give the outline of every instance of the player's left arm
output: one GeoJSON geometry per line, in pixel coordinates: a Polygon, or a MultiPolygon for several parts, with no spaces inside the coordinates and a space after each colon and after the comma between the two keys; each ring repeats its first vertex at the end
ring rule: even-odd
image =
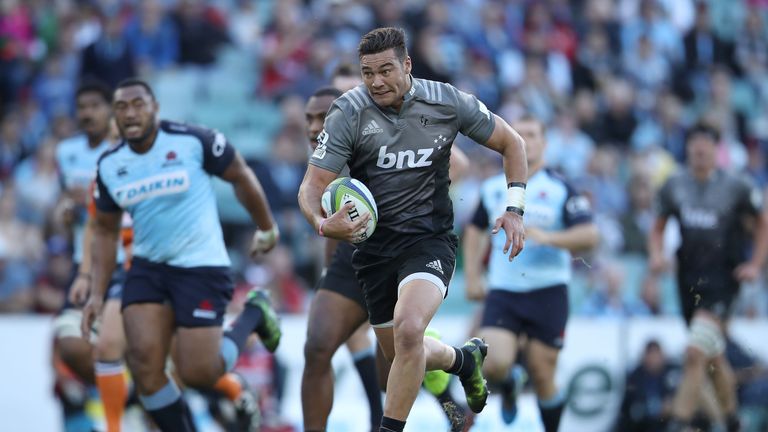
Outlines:
{"type": "Polygon", "coordinates": [[[504,169],[508,185],[506,210],[497,220],[491,233],[496,234],[503,228],[507,238],[503,251],[506,255],[509,251],[510,262],[524,247],[525,231],[523,225],[523,215],[525,207],[525,187],[528,177],[527,161],[524,140],[508,123],[488,110],[486,106],[474,96],[451,87],[454,91],[457,114],[460,132],[477,142],[503,155],[504,169]]]}
{"type": "Polygon", "coordinates": [[[274,247],[279,239],[279,233],[277,225],[274,221],[266,196],[260,183],[253,172],[236,149],[230,144],[222,133],[214,130],[205,130],[199,135],[203,150],[203,169],[210,174],[218,176],[232,185],[237,199],[246,210],[257,227],[251,244],[250,251],[251,256],[266,253],[274,247]]]}
{"type": "Polygon", "coordinates": [[[222,179],[232,184],[236,196],[238,200],[248,212],[258,228],[254,236],[250,250],[252,256],[268,252],[274,247],[279,239],[279,231],[272,214],[266,196],[260,183],[254,173],[246,163],[240,154],[233,149],[234,154],[232,160],[225,170],[219,175],[222,179]]]}
{"type": "Polygon", "coordinates": [[[522,215],[525,208],[525,187],[528,176],[527,160],[524,140],[508,123],[495,114],[491,114],[495,121],[493,132],[484,145],[489,148],[496,151],[502,155],[505,174],[508,185],[507,210],[496,220],[492,233],[496,234],[503,228],[507,237],[507,241],[504,247],[505,254],[509,251],[510,262],[524,248],[525,232],[522,215]]]}
{"type": "Polygon", "coordinates": [[[763,195],[761,190],[755,186],[749,185],[742,201],[742,208],[748,213],[754,215],[754,243],[752,256],[750,260],[736,267],[734,274],[739,281],[751,281],[757,279],[768,256],[768,213],[763,205],[763,195]]]}
{"type": "Polygon", "coordinates": [[[526,234],[533,240],[543,245],[569,250],[571,252],[579,252],[592,249],[598,245],[600,237],[598,230],[592,219],[592,213],[590,204],[586,197],[578,194],[568,185],[568,195],[562,207],[564,229],[548,231],[533,227],[526,227],[526,234]]]}

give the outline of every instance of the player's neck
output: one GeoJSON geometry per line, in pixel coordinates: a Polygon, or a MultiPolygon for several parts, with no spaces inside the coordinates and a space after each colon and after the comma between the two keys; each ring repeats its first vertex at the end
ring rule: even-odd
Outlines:
{"type": "Polygon", "coordinates": [[[528,167],[528,179],[532,178],[534,175],[544,167],[543,161],[538,161],[540,162],[529,164],[528,167]]]}
{"type": "Polygon", "coordinates": [[[155,125],[151,133],[145,138],[138,142],[130,142],[129,140],[129,145],[135,153],[142,154],[148,152],[152,147],[159,131],[159,126],[155,125]]]}
{"type": "Polygon", "coordinates": [[[712,177],[715,172],[715,168],[699,168],[691,167],[690,170],[694,178],[698,181],[702,182],[707,181],[712,177]]]}
{"type": "Polygon", "coordinates": [[[408,83],[407,87],[404,92],[397,100],[394,104],[390,105],[390,108],[399,113],[401,110],[405,100],[405,96],[411,89],[413,85],[413,82],[411,78],[410,74],[406,76],[406,80],[408,83]]]}

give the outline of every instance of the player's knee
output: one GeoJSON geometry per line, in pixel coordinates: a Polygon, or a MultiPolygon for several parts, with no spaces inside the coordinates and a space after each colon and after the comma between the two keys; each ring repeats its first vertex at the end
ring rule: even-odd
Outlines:
{"type": "Polygon", "coordinates": [[[77,364],[92,361],[92,355],[90,345],[84,340],[79,338],[67,337],[58,340],[58,352],[60,357],[64,363],[71,366],[77,364]]]}
{"type": "Polygon", "coordinates": [[[529,372],[531,381],[534,388],[538,394],[544,393],[546,389],[547,389],[554,385],[554,369],[547,367],[535,367],[532,362],[529,366],[529,372]]]}
{"type": "Polygon", "coordinates": [[[401,319],[395,319],[394,324],[394,336],[395,352],[400,353],[411,352],[417,350],[423,350],[424,331],[426,326],[422,319],[411,317],[406,317],[401,319]]]}
{"type": "Polygon", "coordinates": [[[486,358],[483,364],[483,372],[486,378],[492,381],[497,382],[504,380],[507,376],[512,362],[504,359],[501,359],[491,355],[492,350],[489,350],[486,358]]]}
{"type": "Polygon", "coordinates": [[[304,356],[306,365],[309,367],[320,364],[329,364],[333,355],[338,347],[333,347],[329,340],[319,337],[309,337],[306,341],[304,347],[304,356]]]}
{"type": "Polygon", "coordinates": [[[96,346],[96,358],[101,361],[115,361],[123,358],[125,347],[123,339],[119,337],[110,336],[102,333],[96,346]]]}
{"type": "Polygon", "coordinates": [[[693,356],[692,361],[702,361],[722,355],[725,349],[725,341],[718,323],[708,318],[696,317],[692,321],[689,330],[689,336],[688,347],[686,353],[693,356]]]}
{"type": "Polygon", "coordinates": [[[187,386],[198,389],[208,389],[214,387],[214,386],[221,375],[222,370],[212,367],[202,367],[202,365],[189,365],[185,366],[179,365],[177,372],[183,383],[187,386]]]}
{"type": "Polygon", "coordinates": [[[688,368],[696,368],[703,367],[707,361],[707,355],[698,347],[690,345],[686,349],[685,353],[684,366],[688,368]]]}

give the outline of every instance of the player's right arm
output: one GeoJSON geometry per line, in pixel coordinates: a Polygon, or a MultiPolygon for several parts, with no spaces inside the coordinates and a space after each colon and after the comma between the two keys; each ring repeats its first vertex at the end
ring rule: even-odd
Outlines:
{"type": "Polygon", "coordinates": [[[348,203],[333,215],[325,215],[321,207],[321,199],[326,187],[337,178],[338,174],[351,158],[355,134],[349,118],[357,114],[350,110],[346,113],[337,100],[331,107],[325,119],[324,128],[317,138],[318,144],[310,159],[306,174],[299,189],[298,200],[301,211],[305,217],[319,235],[338,240],[352,242],[357,239],[371,218],[367,215],[352,223],[346,216],[353,205],[348,203]]]}
{"type": "Polygon", "coordinates": [[[333,239],[350,242],[354,242],[365,228],[370,218],[370,213],[352,223],[346,216],[349,210],[353,207],[353,203],[348,203],[328,218],[324,217],[320,202],[324,191],[331,182],[337,178],[337,173],[315,166],[310,164],[299,189],[298,200],[301,211],[308,221],[320,235],[333,239]]]}
{"type": "Polygon", "coordinates": [[[669,216],[673,213],[672,205],[670,180],[659,190],[657,197],[657,214],[651,226],[648,239],[649,269],[653,275],[657,275],[665,270],[667,266],[663,248],[664,242],[664,233],[669,216]]]}
{"type": "Polygon", "coordinates": [[[118,239],[119,239],[122,216],[122,209],[114,202],[100,178],[98,173],[93,196],[96,204],[96,210],[92,219],[91,268],[92,279],[90,296],[84,308],[81,329],[84,338],[88,339],[92,324],[102,310],[104,296],[116,264],[118,239]]]}

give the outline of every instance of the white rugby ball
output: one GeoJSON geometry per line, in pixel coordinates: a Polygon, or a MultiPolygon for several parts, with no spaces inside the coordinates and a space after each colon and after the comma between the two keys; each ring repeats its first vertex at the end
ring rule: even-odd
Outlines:
{"type": "Polygon", "coordinates": [[[378,213],[375,201],[371,193],[363,183],[355,179],[348,177],[340,177],[330,183],[326,188],[322,196],[321,203],[322,208],[325,212],[328,218],[335,213],[347,203],[350,202],[354,205],[348,212],[347,216],[349,220],[354,221],[367,214],[371,215],[365,231],[355,243],[360,243],[368,239],[374,233],[378,219],[378,213]]]}

